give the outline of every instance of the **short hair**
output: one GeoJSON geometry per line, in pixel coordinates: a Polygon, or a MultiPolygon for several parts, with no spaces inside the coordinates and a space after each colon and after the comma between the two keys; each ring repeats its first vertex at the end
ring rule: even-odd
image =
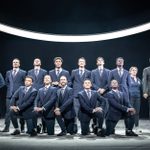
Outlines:
{"type": "Polygon", "coordinates": [[[100,59],[102,59],[104,62],[104,58],[103,57],[99,57],[95,60],[98,61],[100,59]]]}
{"type": "Polygon", "coordinates": [[[16,60],[18,60],[20,64],[20,60],[21,59],[15,58],[14,58],[13,61],[16,60]]]}
{"type": "Polygon", "coordinates": [[[130,73],[131,71],[131,70],[135,68],[137,71],[138,73],[138,68],[135,66],[131,66],[129,70],[130,73]]]}
{"type": "Polygon", "coordinates": [[[116,61],[119,59],[125,60],[124,59],[123,57],[118,57],[117,56],[116,61]]]}
{"type": "Polygon", "coordinates": [[[34,81],[34,80],[32,76],[27,75],[25,78],[26,80],[26,78],[30,78],[32,81],[33,83],[34,81]]]}
{"type": "Polygon", "coordinates": [[[87,80],[91,82],[92,83],[91,79],[87,78],[86,77],[83,81],[83,83],[87,80]]]}
{"type": "Polygon", "coordinates": [[[65,75],[61,75],[59,79],[59,82],[61,77],[65,77],[67,81],[68,81],[67,77],[65,75]]]}
{"type": "Polygon", "coordinates": [[[86,59],[84,57],[80,57],[79,59],[78,57],[78,62],[81,58],[82,59],[86,62],[86,59]]]}
{"type": "Polygon", "coordinates": [[[60,59],[62,63],[63,61],[62,57],[55,57],[53,60],[54,62],[59,59],[59,61],[60,59]]]}

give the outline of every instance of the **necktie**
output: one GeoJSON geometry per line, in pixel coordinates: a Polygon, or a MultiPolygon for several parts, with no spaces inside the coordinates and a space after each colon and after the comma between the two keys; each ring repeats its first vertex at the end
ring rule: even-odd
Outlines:
{"type": "Polygon", "coordinates": [[[120,96],[120,92],[119,91],[115,92],[117,93],[118,98],[122,97],[120,96]]]}
{"type": "Polygon", "coordinates": [[[91,91],[89,90],[87,90],[87,95],[90,100],[91,97],[91,91]]]}
{"type": "Polygon", "coordinates": [[[16,68],[15,71],[14,69],[12,74],[13,78],[16,76],[16,68]]]}
{"type": "Polygon", "coordinates": [[[24,93],[25,95],[28,91],[28,88],[26,87],[25,86],[24,93]]]}
{"type": "Polygon", "coordinates": [[[83,73],[83,69],[82,71],[81,69],[79,75],[80,73],[80,77],[82,77],[83,73]]]}
{"type": "Polygon", "coordinates": [[[37,77],[39,72],[38,69],[35,69],[35,74],[37,77]]]}
{"type": "Polygon", "coordinates": [[[118,72],[120,77],[122,76],[122,70],[120,68],[118,72]]]}
{"type": "Polygon", "coordinates": [[[101,69],[99,69],[100,78],[102,76],[103,70],[101,69]]]}
{"type": "Polygon", "coordinates": [[[63,98],[64,93],[64,89],[62,87],[61,91],[61,95],[63,98]]]}
{"type": "Polygon", "coordinates": [[[46,95],[48,88],[46,86],[44,89],[44,95],[46,95]]]}
{"type": "Polygon", "coordinates": [[[60,70],[58,68],[56,72],[57,78],[59,76],[60,72],[60,70]]]}

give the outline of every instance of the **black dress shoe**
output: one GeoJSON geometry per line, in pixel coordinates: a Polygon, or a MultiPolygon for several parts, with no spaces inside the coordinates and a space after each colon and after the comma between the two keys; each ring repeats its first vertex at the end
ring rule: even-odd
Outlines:
{"type": "Polygon", "coordinates": [[[37,133],[41,133],[42,125],[43,124],[39,124],[38,126],[37,124],[37,133]]]}
{"type": "Polygon", "coordinates": [[[60,133],[56,135],[58,136],[64,136],[68,133],[64,131],[65,132],[60,132],[60,133]]]}
{"type": "Polygon", "coordinates": [[[136,132],[130,131],[126,131],[126,136],[136,136],[137,138],[138,134],[134,133],[136,132]]]}
{"type": "Polygon", "coordinates": [[[105,137],[105,130],[103,129],[98,129],[97,134],[97,136],[104,137],[105,137]]]}
{"type": "Polygon", "coordinates": [[[0,131],[2,132],[9,132],[9,129],[5,128],[2,130],[0,131]]]}
{"type": "Polygon", "coordinates": [[[30,134],[30,138],[31,137],[37,136],[37,132],[36,131],[32,131],[30,134]]]}
{"type": "Polygon", "coordinates": [[[78,130],[77,124],[74,124],[73,129],[73,133],[76,134],[77,134],[78,130]]]}
{"type": "Polygon", "coordinates": [[[16,130],[12,133],[10,134],[12,135],[19,135],[20,134],[20,130],[16,130]]]}

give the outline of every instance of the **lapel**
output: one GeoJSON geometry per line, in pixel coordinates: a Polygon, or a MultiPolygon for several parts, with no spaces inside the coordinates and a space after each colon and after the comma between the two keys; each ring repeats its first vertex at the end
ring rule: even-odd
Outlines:
{"type": "Polygon", "coordinates": [[[44,94],[44,88],[43,88],[42,92],[43,94],[43,98],[45,102],[48,98],[50,94],[51,96],[51,85],[47,90],[46,94],[44,94]]]}
{"type": "Polygon", "coordinates": [[[14,82],[18,77],[20,73],[20,69],[19,69],[14,78],[12,74],[13,72],[13,70],[11,70],[11,77],[14,82]]]}
{"type": "Polygon", "coordinates": [[[122,95],[120,91],[119,90],[120,95],[120,99],[118,96],[116,92],[112,90],[114,96],[117,101],[122,104],[122,95]]]}
{"type": "Polygon", "coordinates": [[[26,94],[24,93],[25,89],[25,86],[22,90],[22,102],[24,102],[30,94],[32,90],[32,87],[28,90],[26,94]]]}
{"type": "Polygon", "coordinates": [[[90,105],[90,100],[87,95],[85,91],[83,93],[83,97],[85,101],[86,104],[87,102],[87,105],[90,105]]]}

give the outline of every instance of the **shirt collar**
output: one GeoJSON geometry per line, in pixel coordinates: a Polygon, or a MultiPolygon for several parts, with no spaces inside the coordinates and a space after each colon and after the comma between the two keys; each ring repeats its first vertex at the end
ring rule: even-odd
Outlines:
{"type": "Polygon", "coordinates": [[[15,69],[17,73],[19,70],[19,68],[13,68],[13,72],[15,69]]]}
{"type": "Polygon", "coordinates": [[[57,69],[59,68],[55,68],[56,73],[59,69],[59,72],[63,71],[62,70],[62,68],[57,69]]]}
{"type": "Polygon", "coordinates": [[[40,70],[40,66],[36,66],[35,65],[34,70],[38,69],[36,70],[40,70]]]}
{"type": "Polygon", "coordinates": [[[98,66],[99,71],[100,69],[103,70],[105,68],[102,66],[98,66]]]}
{"type": "Polygon", "coordinates": [[[66,84],[64,87],[61,88],[65,90],[67,86],[66,84]]]}
{"type": "Polygon", "coordinates": [[[45,89],[46,87],[47,89],[50,87],[50,83],[49,85],[45,85],[45,89]]]}

